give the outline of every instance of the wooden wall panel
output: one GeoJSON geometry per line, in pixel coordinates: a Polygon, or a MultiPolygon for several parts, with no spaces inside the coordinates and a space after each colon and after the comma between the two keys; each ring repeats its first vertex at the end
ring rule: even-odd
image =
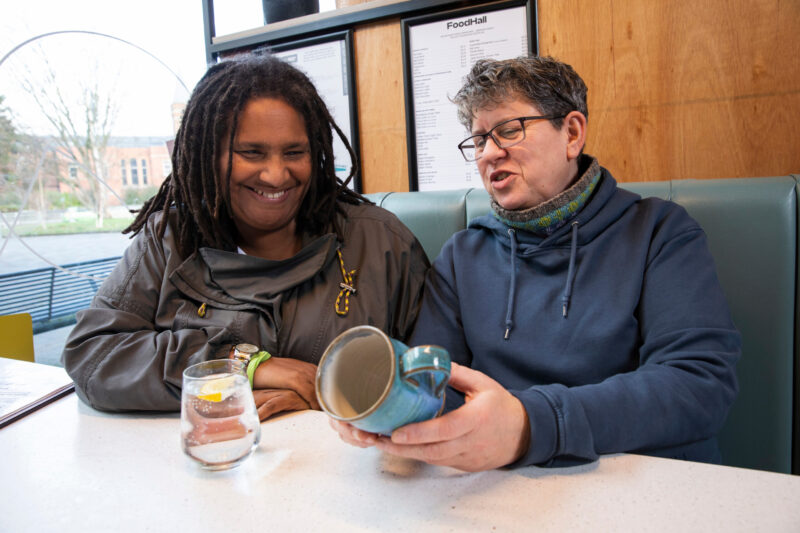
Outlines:
{"type": "Polygon", "coordinates": [[[363,26],[356,29],[354,37],[358,99],[360,147],[361,152],[363,192],[409,191],[403,76],[400,20],[363,26]]]}
{"type": "Polygon", "coordinates": [[[589,106],[590,118],[596,102],[613,101],[615,88],[614,73],[609,67],[613,52],[613,24],[611,0],[600,0],[589,2],[578,0],[539,0],[539,40],[540,54],[553,56],[571,64],[584,79],[589,87],[589,106]]]}
{"type": "Polygon", "coordinates": [[[621,181],[651,181],[688,178],[759,177],[797,173],[800,169],[798,158],[800,146],[797,118],[800,114],[800,92],[793,95],[764,96],[709,102],[697,102],[671,106],[643,106],[606,110],[594,114],[594,125],[590,127],[590,141],[586,151],[594,155],[621,181]],[[598,121],[602,124],[602,129],[596,126],[598,121]]]}
{"type": "Polygon", "coordinates": [[[715,1],[701,3],[688,0],[665,1],[616,0],[590,4],[581,1],[539,0],[541,54],[553,55],[573,65],[589,85],[589,140],[586,147],[621,181],[782,175],[800,171],[800,128],[796,119],[800,114],[800,70],[797,66],[800,49],[800,2],[783,0],[715,1]]]}

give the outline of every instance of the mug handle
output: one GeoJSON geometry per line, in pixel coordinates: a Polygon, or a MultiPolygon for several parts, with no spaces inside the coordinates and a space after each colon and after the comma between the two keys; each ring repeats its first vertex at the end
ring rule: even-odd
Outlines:
{"type": "Polygon", "coordinates": [[[427,389],[435,398],[441,398],[449,379],[451,368],[449,352],[443,348],[431,345],[424,345],[411,348],[402,354],[400,360],[400,368],[401,378],[406,382],[417,388],[427,389]]]}

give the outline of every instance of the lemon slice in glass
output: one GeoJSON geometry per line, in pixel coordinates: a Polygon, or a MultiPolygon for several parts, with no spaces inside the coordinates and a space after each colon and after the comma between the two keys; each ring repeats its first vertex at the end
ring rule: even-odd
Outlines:
{"type": "Polygon", "coordinates": [[[214,379],[203,384],[197,397],[199,399],[215,402],[219,402],[225,399],[234,392],[235,376],[227,376],[222,378],[214,379]]]}

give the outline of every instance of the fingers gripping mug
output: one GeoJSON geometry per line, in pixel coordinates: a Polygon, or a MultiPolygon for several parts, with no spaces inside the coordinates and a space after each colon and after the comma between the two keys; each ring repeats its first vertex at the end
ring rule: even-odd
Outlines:
{"type": "Polygon", "coordinates": [[[387,435],[400,426],[433,418],[440,413],[444,404],[445,390],[450,373],[450,355],[444,348],[429,345],[410,348],[372,326],[357,326],[342,333],[329,344],[320,361],[316,375],[316,393],[321,407],[330,417],[349,423],[362,430],[387,435]]]}

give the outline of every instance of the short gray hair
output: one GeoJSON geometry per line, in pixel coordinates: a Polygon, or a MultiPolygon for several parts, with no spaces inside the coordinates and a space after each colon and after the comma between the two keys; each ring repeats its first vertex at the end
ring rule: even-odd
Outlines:
{"type": "MultiPolygon", "coordinates": [[[[522,98],[529,101],[539,109],[543,115],[565,115],[572,111],[579,110],[588,120],[587,95],[587,88],[583,80],[572,67],[551,57],[525,56],[513,59],[503,60],[483,59],[476,62],[464,80],[464,84],[452,100],[457,105],[459,121],[469,130],[477,110],[517,98],[522,98]]],[[[550,120],[557,129],[561,127],[562,119],[550,120]]]]}

